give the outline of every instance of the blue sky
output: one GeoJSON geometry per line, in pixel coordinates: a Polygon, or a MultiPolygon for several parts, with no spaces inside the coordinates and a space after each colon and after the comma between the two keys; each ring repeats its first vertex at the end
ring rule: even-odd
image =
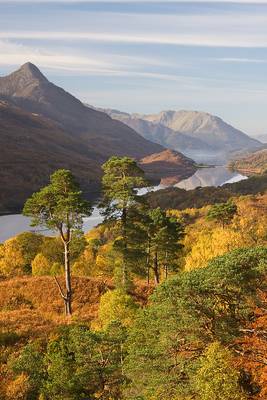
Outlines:
{"type": "Polygon", "coordinates": [[[103,107],[110,107],[132,112],[153,113],[168,109],[189,109],[206,111],[220,116],[228,122],[252,135],[267,133],[267,0],[231,2],[227,0],[221,1],[151,1],[131,0],[113,1],[31,0],[0,0],[0,77],[28,61],[34,62],[54,82],[88,103],[103,107]]]}

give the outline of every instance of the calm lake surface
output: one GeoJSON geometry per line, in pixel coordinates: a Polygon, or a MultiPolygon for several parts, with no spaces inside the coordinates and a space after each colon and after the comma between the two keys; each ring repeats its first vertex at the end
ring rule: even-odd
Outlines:
{"type": "MultiPolygon", "coordinates": [[[[232,183],[247,179],[247,177],[238,173],[229,171],[227,168],[221,166],[217,166],[213,168],[204,168],[200,169],[191,177],[182,181],[175,185],[175,187],[191,190],[197,187],[214,186],[220,186],[226,183],[232,183]]],[[[47,235],[51,235],[53,233],[43,229],[34,228],[30,226],[30,219],[18,214],[10,215],[0,216],[0,243],[11,237],[26,231],[38,232],[47,235]]],[[[91,229],[101,223],[103,219],[98,208],[95,206],[93,213],[89,218],[85,218],[83,228],[85,232],[91,229]]],[[[140,189],[138,193],[142,195],[150,191],[156,191],[164,188],[163,184],[153,187],[140,189]]]]}
{"type": "Polygon", "coordinates": [[[195,174],[189,178],[182,181],[174,186],[180,188],[187,190],[191,190],[197,187],[202,187],[213,186],[217,187],[227,183],[232,183],[247,179],[247,177],[238,173],[239,172],[233,172],[223,166],[217,166],[213,168],[204,168],[197,170],[195,174]]]}

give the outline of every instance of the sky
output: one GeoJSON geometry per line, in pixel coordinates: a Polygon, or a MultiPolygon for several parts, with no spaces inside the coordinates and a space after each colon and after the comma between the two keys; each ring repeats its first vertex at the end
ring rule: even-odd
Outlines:
{"type": "Polygon", "coordinates": [[[267,134],[267,0],[210,1],[124,0],[119,1],[65,0],[0,0],[0,76],[4,76],[29,61],[37,65],[50,80],[89,104],[100,107],[107,107],[129,112],[152,113],[170,109],[178,110],[183,109],[205,111],[219,116],[229,123],[251,135],[267,134]]]}

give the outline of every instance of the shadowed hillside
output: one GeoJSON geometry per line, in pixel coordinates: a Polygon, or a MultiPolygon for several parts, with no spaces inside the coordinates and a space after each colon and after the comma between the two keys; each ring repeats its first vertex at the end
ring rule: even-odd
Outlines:
{"type": "MultiPolygon", "coordinates": [[[[19,211],[27,197],[46,183],[51,172],[59,168],[71,169],[80,183],[87,198],[94,199],[100,194],[101,165],[111,156],[128,156],[138,160],[142,158],[166,150],[158,144],[150,142],[123,123],[114,120],[104,113],[88,108],[77,99],[52,83],[31,63],[27,63],[18,70],[6,77],[0,77],[0,143],[2,149],[0,180],[2,189],[0,197],[0,213],[19,211]]],[[[179,175],[189,177],[195,170],[193,161],[188,159],[179,153],[175,153],[180,160],[177,170],[179,175]]],[[[161,173],[157,169],[154,178],[159,181],[169,173],[168,161],[166,167],[161,173]]]]}

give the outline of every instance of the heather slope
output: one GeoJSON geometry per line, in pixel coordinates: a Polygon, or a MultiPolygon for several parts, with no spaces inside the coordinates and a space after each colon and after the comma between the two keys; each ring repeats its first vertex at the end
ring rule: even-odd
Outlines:
{"type": "Polygon", "coordinates": [[[49,175],[56,169],[61,168],[71,169],[79,181],[87,196],[91,197],[95,197],[99,191],[99,182],[101,174],[100,163],[101,157],[95,153],[89,150],[83,149],[79,141],[65,132],[51,121],[37,115],[33,115],[18,108],[7,102],[0,102],[0,144],[2,151],[1,159],[0,180],[2,189],[0,196],[0,212],[13,211],[17,211],[26,199],[32,192],[37,190],[43,185],[47,183],[49,175]]]}

